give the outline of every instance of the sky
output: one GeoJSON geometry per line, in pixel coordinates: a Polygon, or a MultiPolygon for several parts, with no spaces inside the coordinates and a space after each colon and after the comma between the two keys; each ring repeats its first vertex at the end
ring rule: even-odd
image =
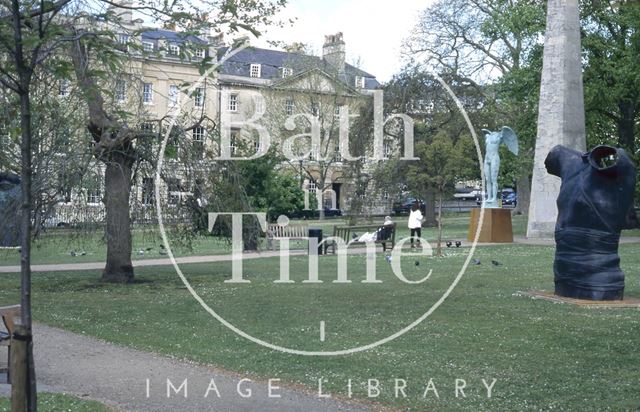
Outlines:
{"type": "Polygon", "coordinates": [[[346,62],[352,64],[359,61],[358,67],[376,76],[378,81],[385,82],[401,69],[401,45],[415,24],[421,12],[431,4],[434,0],[289,0],[285,10],[279,16],[284,19],[297,18],[295,23],[282,28],[268,28],[261,38],[252,42],[255,46],[270,48],[268,41],[281,41],[285,43],[301,42],[311,46],[314,54],[321,55],[325,35],[343,32],[346,46],[346,62]]]}

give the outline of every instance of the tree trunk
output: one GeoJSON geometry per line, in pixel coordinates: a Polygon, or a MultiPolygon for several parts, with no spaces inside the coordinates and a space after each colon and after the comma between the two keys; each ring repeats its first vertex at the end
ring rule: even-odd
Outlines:
{"type": "Polygon", "coordinates": [[[442,228],[443,230],[442,221],[442,206],[443,192],[439,190],[438,195],[438,216],[437,220],[438,228],[438,232],[436,250],[436,256],[442,256],[442,228]]]}
{"type": "Polygon", "coordinates": [[[635,133],[636,111],[635,105],[631,102],[624,101],[618,104],[621,116],[617,124],[619,144],[635,159],[635,154],[636,145],[635,142],[635,133]]]}
{"type": "Polygon", "coordinates": [[[134,276],[131,259],[132,241],[129,202],[131,189],[132,163],[132,158],[120,152],[112,154],[106,162],[105,181],[105,196],[104,200],[106,212],[106,225],[107,257],[106,266],[102,275],[102,280],[108,282],[118,282],[123,283],[132,281],[134,276]]]}
{"type": "MultiPolygon", "coordinates": [[[[31,292],[31,269],[30,264],[31,246],[32,176],[32,134],[29,90],[22,81],[24,89],[20,95],[21,109],[21,195],[22,199],[20,220],[21,234],[21,322],[30,336],[32,327],[31,292]]],[[[33,355],[33,344],[30,340],[27,344],[27,374],[28,379],[27,400],[27,411],[37,411],[37,397],[35,367],[33,355]]]]}
{"type": "Polygon", "coordinates": [[[436,227],[438,223],[436,217],[436,194],[434,190],[430,189],[426,192],[425,206],[424,227],[436,227]]]}
{"type": "Polygon", "coordinates": [[[531,194],[531,177],[528,172],[524,172],[524,173],[520,175],[517,181],[517,204],[512,213],[515,214],[522,214],[527,215],[529,207],[531,194]]]}

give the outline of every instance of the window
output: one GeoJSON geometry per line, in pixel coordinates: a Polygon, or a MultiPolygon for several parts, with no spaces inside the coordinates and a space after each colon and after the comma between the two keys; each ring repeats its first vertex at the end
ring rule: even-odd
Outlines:
{"type": "Polygon", "coordinates": [[[93,204],[97,204],[101,202],[102,198],[100,187],[100,181],[97,179],[93,182],[91,187],[87,189],[87,203],[93,204]]]}
{"type": "Polygon", "coordinates": [[[142,43],[144,52],[154,52],[155,46],[154,42],[147,41],[143,41],[142,43]]]}
{"type": "Polygon", "coordinates": [[[206,128],[199,126],[201,127],[195,127],[192,132],[193,147],[193,151],[194,157],[198,159],[202,159],[204,155],[204,149],[206,134],[206,128]]]}
{"type": "Polygon", "coordinates": [[[154,182],[153,178],[146,177],[142,179],[142,203],[145,205],[152,205],[154,201],[154,182]]]}
{"type": "Polygon", "coordinates": [[[230,94],[228,98],[228,110],[232,112],[236,112],[238,108],[238,95],[236,94],[230,94]]]}
{"type": "Polygon", "coordinates": [[[144,83],[143,88],[143,102],[148,104],[153,102],[153,87],[152,83],[144,83]]]}
{"type": "Polygon", "coordinates": [[[343,161],[342,160],[341,154],[340,152],[340,148],[339,144],[336,144],[335,146],[334,157],[334,161],[339,162],[343,161]]]}
{"type": "Polygon", "coordinates": [[[382,195],[382,199],[384,200],[388,200],[389,199],[389,195],[388,191],[383,191],[382,195]]]}
{"type": "Polygon", "coordinates": [[[195,54],[196,58],[200,58],[201,59],[205,58],[205,50],[203,49],[196,49],[195,54]]]}
{"type": "Polygon", "coordinates": [[[285,111],[286,115],[292,115],[294,110],[294,104],[293,100],[288,99],[285,103],[285,111]]]}
{"type": "Polygon", "coordinates": [[[284,67],[282,67],[280,68],[281,78],[285,78],[292,75],[293,73],[293,69],[284,67]]]}
{"type": "Polygon", "coordinates": [[[316,103],[312,103],[311,108],[311,114],[314,116],[318,116],[319,114],[319,105],[316,103]]]}
{"type": "Polygon", "coordinates": [[[180,52],[180,46],[174,43],[170,43],[172,44],[169,44],[169,52],[168,54],[172,56],[179,56],[180,52]]]}
{"type": "Polygon", "coordinates": [[[196,88],[195,92],[194,93],[194,103],[195,107],[202,107],[204,106],[205,96],[205,89],[203,88],[196,88]]]}
{"type": "Polygon", "coordinates": [[[122,102],[125,100],[126,96],[126,81],[120,79],[116,81],[115,90],[115,98],[117,102],[122,102]]]}
{"type": "Polygon", "coordinates": [[[341,115],[340,114],[340,107],[342,106],[336,106],[334,110],[334,114],[337,116],[341,115]]]}
{"type": "Polygon", "coordinates": [[[251,64],[250,67],[250,77],[259,78],[261,77],[261,64],[251,64]]]}
{"type": "Polygon", "coordinates": [[[261,152],[261,143],[259,138],[256,138],[253,143],[254,143],[254,147],[255,153],[257,153],[261,152]]]}
{"type": "Polygon", "coordinates": [[[229,151],[232,156],[236,154],[237,150],[237,143],[239,139],[240,135],[240,130],[238,129],[233,129],[231,130],[230,143],[230,149],[229,151]]]}
{"type": "Polygon", "coordinates": [[[169,88],[169,92],[168,96],[169,100],[169,105],[172,107],[177,106],[179,103],[179,93],[180,93],[179,89],[177,85],[170,85],[169,88]]]}
{"type": "Polygon", "coordinates": [[[171,178],[167,180],[168,192],[168,203],[174,205],[178,204],[180,200],[181,194],[181,183],[180,179],[175,178],[171,178]]]}
{"type": "Polygon", "coordinates": [[[58,95],[61,97],[65,97],[69,95],[69,82],[67,79],[63,79],[62,81],[61,79],[58,89],[58,95]]]}
{"type": "Polygon", "coordinates": [[[365,86],[365,78],[361,76],[355,76],[355,87],[358,88],[364,88],[365,86]]]}
{"type": "Polygon", "coordinates": [[[260,97],[254,100],[255,104],[255,110],[256,114],[264,114],[266,110],[265,106],[265,102],[264,98],[260,97]]]}
{"type": "Polygon", "coordinates": [[[192,132],[193,141],[195,142],[199,142],[203,143],[205,139],[206,134],[206,130],[205,128],[200,126],[201,127],[195,127],[192,132]]]}
{"type": "Polygon", "coordinates": [[[315,194],[317,189],[316,183],[312,181],[308,183],[307,188],[308,192],[311,194],[315,194]]]}
{"type": "Polygon", "coordinates": [[[120,49],[124,51],[128,51],[128,43],[129,45],[130,36],[126,34],[119,34],[118,37],[118,44],[120,45],[120,49]]]}

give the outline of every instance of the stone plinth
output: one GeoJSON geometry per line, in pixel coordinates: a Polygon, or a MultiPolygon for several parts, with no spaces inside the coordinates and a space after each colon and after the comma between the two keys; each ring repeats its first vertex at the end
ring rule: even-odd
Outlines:
{"type": "MultiPolygon", "coordinates": [[[[478,240],[479,243],[513,243],[513,237],[511,215],[511,209],[492,208],[488,208],[484,210],[484,215],[478,240]]],[[[472,243],[475,238],[477,229],[480,223],[481,208],[475,208],[471,210],[471,216],[467,240],[472,243]]]]}

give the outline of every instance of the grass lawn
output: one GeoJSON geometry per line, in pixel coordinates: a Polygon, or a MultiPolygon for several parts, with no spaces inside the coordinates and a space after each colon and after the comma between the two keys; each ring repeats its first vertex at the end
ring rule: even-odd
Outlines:
{"type": "MultiPolygon", "coordinates": [[[[108,407],[101,403],[94,401],[80,399],[71,395],[56,393],[38,393],[38,410],[42,412],[59,412],[63,411],[74,412],[107,412],[114,411],[114,409],[108,407]]],[[[0,412],[7,412],[11,411],[10,399],[5,397],[0,397],[0,412]]]]}
{"type": "MultiPolygon", "coordinates": [[[[317,379],[324,378],[323,391],[345,396],[351,378],[354,397],[366,398],[367,379],[379,379],[381,394],[375,401],[400,409],[425,410],[513,410],[536,409],[588,410],[634,410],[640,407],[638,380],[640,372],[640,318],[636,309],[585,309],[535,300],[516,295],[517,290],[552,289],[552,247],[515,245],[479,247],[475,256],[483,263],[470,266],[457,287],[432,316],[400,338],[369,351],[337,357],[305,357],[268,350],[234,334],[208,315],[195,301],[170,267],[137,269],[137,283],[130,285],[99,284],[98,273],[39,273],[34,275],[34,316],[37,321],[133,347],[218,366],[244,374],[267,378],[279,378],[317,390],[317,379]],[[406,398],[394,396],[394,379],[407,380],[406,398]],[[455,379],[466,380],[465,398],[454,396],[455,379]],[[488,399],[481,378],[490,383],[496,379],[492,398],[488,399]],[[425,386],[431,378],[440,398],[431,391],[424,399],[425,386]],[[491,265],[491,259],[501,261],[501,266],[491,265]]],[[[379,284],[362,284],[368,259],[364,256],[348,256],[348,271],[352,284],[335,284],[337,257],[320,257],[320,284],[302,284],[307,272],[307,259],[303,255],[290,258],[292,284],[273,284],[279,272],[279,259],[258,259],[244,262],[244,274],[251,284],[231,284],[222,282],[230,275],[230,262],[183,266],[187,277],[200,296],[226,319],[251,334],[272,343],[307,350],[337,350],[365,344],[390,335],[420,316],[442,295],[462,266],[467,250],[451,248],[445,258],[405,257],[401,264],[408,279],[420,279],[432,268],[432,277],[418,286],[399,282],[381,253],[376,261],[379,284]],[[326,323],[326,342],[319,342],[319,321],[326,323]]],[[[637,245],[622,245],[622,265],[627,275],[627,295],[640,297],[640,256],[637,245]]],[[[5,275],[0,278],[0,302],[16,302],[19,295],[19,275],[5,275]]]]}
{"type": "MultiPolygon", "coordinates": [[[[99,231],[80,234],[67,230],[54,230],[41,236],[34,244],[32,252],[32,264],[74,263],[103,261],[106,257],[106,247],[103,239],[103,234],[99,231]],[[71,256],[71,252],[80,252],[85,251],[84,255],[71,256]]],[[[231,247],[227,239],[207,236],[201,236],[194,238],[190,245],[181,244],[172,240],[176,238],[169,233],[169,238],[175,256],[190,256],[224,254],[230,253],[231,247]]],[[[149,229],[145,230],[134,230],[132,259],[149,259],[167,257],[160,253],[161,239],[157,230],[149,229]],[[145,254],[138,254],[141,249],[145,254]]],[[[469,224],[469,213],[451,213],[444,216],[444,240],[459,240],[465,243],[469,224]]],[[[332,234],[334,225],[346,225],[346,219],[329,219],[322,221],[292,221],[292,225],[301,223],[322,229],[325,236],[332,234]]],[[[0,250],[0,265],[20,265],[20,257],[17,250],[0,250]]],[[[526,220],[524,216],[512,216],[513,232],[515,236],[523,236],[526,232],[526,220]]],[[[406,225],[407,216],[393,217],[397,224],[396,240],[410,235],[406,225]]],[[[433,243],[437,236],[435,228],[423,228],[422,236],[433,243]]],[[[293,240],[290,248],[306,248],[307,242],[293,240]]],[[[640,230],[623,231],[623,236],[640,236],[640,230]]],[[[266,241],[262,239],[262,249],[266,249],[266,241]]]]}

